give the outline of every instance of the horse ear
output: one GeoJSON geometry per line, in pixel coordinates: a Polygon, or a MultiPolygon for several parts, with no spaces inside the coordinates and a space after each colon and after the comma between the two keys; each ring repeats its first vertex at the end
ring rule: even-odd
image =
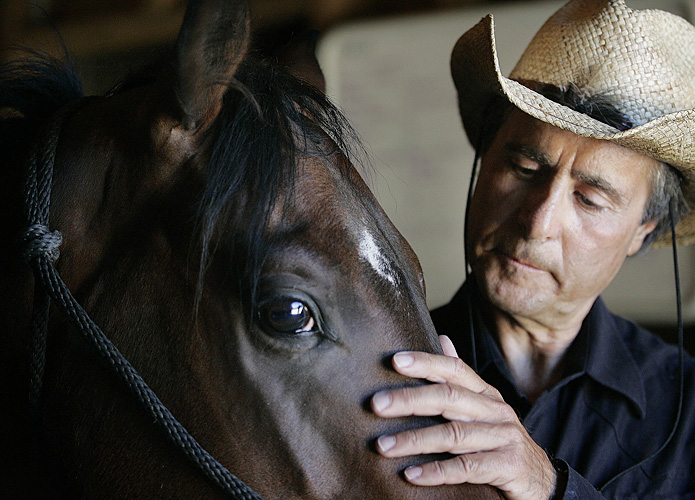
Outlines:
{"type": "Polygon", "coordinates": [[[278,51],[277,56],[279,63],[287,67],[290,73],[299,78],[306,81],[325,93],[326,89],[325,77],[319,63],[316,53],[316,49],[319,35],[318,31],[312,30],[306,30],[294,37],[278,51]]]}
{"type": "Polygon", "coordinates": [[[246,0],[190,0],[186,10],[182,26],[176,44],[175,79],[175,93],[181,115],[181,122],[185,130],[198,133],[206,129],[220,112],[222,99],[247,51],[250,37],[248,4],[246,0]]]}

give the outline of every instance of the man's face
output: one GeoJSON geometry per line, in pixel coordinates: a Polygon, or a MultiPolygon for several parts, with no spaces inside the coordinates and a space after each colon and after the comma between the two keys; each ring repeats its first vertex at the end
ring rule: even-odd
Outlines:
{"type": "Polygon", "coordinates": [[[644,238],[655,226],[654,222],[641,223],[650,189],[651,170],[659,167],[656,161],[607,141],[585,138],[541,122],[517,110],[512,110],[482,160],[481,169],[470,208],[467,245],[471,266],[480,288],[495,306],[513,316],[529,318],[552,327],[560,322],[584,317],[596,298],[613,279],[626,257],[638,251],[644,238]]]}

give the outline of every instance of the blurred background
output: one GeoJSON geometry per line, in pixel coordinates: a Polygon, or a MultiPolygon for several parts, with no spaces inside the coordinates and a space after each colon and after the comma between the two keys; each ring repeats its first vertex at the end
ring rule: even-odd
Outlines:
{"type": "MultiPolygon", "coordinates": [[[[449,54],[458,37],[488,13],[494,14],[498,56],[503,74],[508,74],[535,32],[548,17],[563,4],[563,0],[249,0],[256,45],[275,58],[289,42],[312,32],[328,95],[342,108],[364,141],[372,160],[366,178],[385,210],[418,254],[424,269],[430,308],[446,303],[464,280],[463,249],[463,217],[473,156],[457,115],[456,94],[449,73],[449,54]]],[[[183,0],[0,0],[0,60],[15,57],[17,44],[62,55],[61,38],[77,64],[88,94],[102,94],[135,68],[158,57],[174,41],[186,6],[183,0]]],[[[629,259],[604,297],[611,309],[659,333],[670,342],[676,342],[676,307],[672,253],[668,247],[629,259]]],[[[683,247],[679,249],[687,349],[695,354],[695,248],[683,247]]],[[[625,0],[630,8],[660,8],[695,21],[695,0],[625,0]]]]}
{"type": "MultiPolygon", "coordinates": [[[[121,70],[148,58],[175,38],[183,16],[186,0],[0,0],[0,48],[19,44],[60,54],[61,50],[56,33],[64,40],[74,58],[79,62],[89,91],[98,92],[122,75],[121,70]]],[[[404,14],[436,12],[474,4],[481,4],[480,0],[249,0],[253,26],[259,40],[265,45],[272,46],[284,43],[289,34],[311,29],[324,33],[336,26],[350,22],[369,19],[381,19],[404,14]]],[[[13,50],[4,50],[0,57],[6,59],[12,56],[13,50]]]]}

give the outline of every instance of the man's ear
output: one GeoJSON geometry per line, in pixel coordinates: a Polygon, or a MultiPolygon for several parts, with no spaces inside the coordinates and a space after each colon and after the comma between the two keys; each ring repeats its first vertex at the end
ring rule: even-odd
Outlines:
{"type": "Polygon", "coordinates": [[[635,232],[632,240],[628,249],[627,255],[631,256],[638,252],[641,248],[645,238],[655,229],[657,225],[656,221],[651,220],[639,226],[635,232]]]}

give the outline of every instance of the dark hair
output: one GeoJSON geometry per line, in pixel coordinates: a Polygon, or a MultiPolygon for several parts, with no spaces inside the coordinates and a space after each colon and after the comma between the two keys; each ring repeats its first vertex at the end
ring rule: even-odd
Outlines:
{"type": "MultiPolygon", "coordinates": [[[[677,169],[666,163],[659,162],[659,167],[651,172],[651,190],[641,222],[656,221],[656,227],[645,239],[639,252],[645,249],[660,237],[670,231],[669,205],[672,199],[674,203],[674,220],[675,224],[688,213],[689,209],[682,190],[682,176],[677,169]]],[[[582,92],[575,84],[569,84],[566,88],[548,84],[539,84],[532,89],[549,99],[611,126],[621,131],[633,128],[635,124],[632,119],[619,110],[611,101],[609,97],[582,92]]],[[[481,141],[478,147],[480,156],[486,152],[513,106],[504,96],[495,96],[489,103],[485,116],[485,121],[481,125],[481,141]]]]}
{"type": "Polygon", "coordinates": [[[83,93],[81,82],[68,57],[65,62],[45,54],[27,49],[23,51],[24,58],[6,63],[0,66],[0,146],[7,164],[19,161],[33,139],[41,124],[61,107],[82,97],[83,93]]]}

